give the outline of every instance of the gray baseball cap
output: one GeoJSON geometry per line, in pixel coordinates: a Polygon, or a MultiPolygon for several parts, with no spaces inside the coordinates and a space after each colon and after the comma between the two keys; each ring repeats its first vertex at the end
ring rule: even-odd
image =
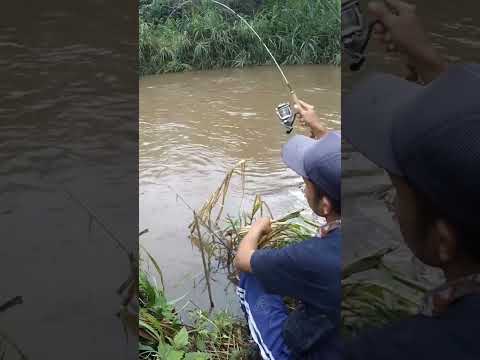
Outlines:
{"type": "Polygon", "coordinates": [[[419,85],[391,75],[383,74],[375,74],[355,88],[342,100],[342,133],[345,139],[368,158],[381,167],[394,174],[405,177],[412,186],[427,195],[433,203],[460,223],[471,224],[478,221],[478,204],[480,200],[480,64],[449,65],[448,70],[426,86],[419,85]]]}
{"type": "Polygon", "coordinates": [[[323,191],[333,200],[339,203],[341,196],[341,137],[339,132],[329,132],[325,136],[318,140],[301,135],[297,135],[291,138],[282,148],[282,158],[285,164],[299,175],[306,178],[315,184],[315,186],[323,191]]]}

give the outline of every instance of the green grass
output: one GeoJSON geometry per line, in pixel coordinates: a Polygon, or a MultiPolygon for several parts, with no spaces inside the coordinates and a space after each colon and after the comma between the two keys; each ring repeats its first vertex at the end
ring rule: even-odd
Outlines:
{"type": "MultiPolygon", "coordinates": [[[[168,0],[156,0],[149,6],[141,3],[139,21],[139,62],[141,75],[190,70],[270,64],[273,62],[259,41],[244,23],[232,14],[207,0],[190,2],[175,11],[175,4],[168,0]]],[[[340,0],[279,0],[266,2],[252,15],[243,15],[257,31],[280,64],[317,64],[321,63],[340,64],[340,0]]]]}
{"type": "Polygon", "coordinates": [[[184,360],[211,360],[246,359],[248,333],[244,321],[223,310],[212,315],[202,310],[196,310],[190,313],[191,321],[187,324],[181,320],[175,308],[174,303],[169,302],[164,294],[164,290],[157,287],[148,273],[140,270],[139,283],[139,359],[184,360]]]}

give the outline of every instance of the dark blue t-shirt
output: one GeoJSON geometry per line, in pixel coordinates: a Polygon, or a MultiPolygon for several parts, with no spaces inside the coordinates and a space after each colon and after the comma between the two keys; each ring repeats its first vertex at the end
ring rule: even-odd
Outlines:
{"type": "Polygon", "coordinates": [[[286,344],[292,352],[293,357],[305,359],[310,358],[315,351],[328,352],[331,339],[337,337],[340,318],[341,292],[341,229],[335,229],[323,238],[315,237],[281,249],[264,249],[255,251],[251,260],[252,272],[268,292],[301,300],[302,306],[291,313],[284,326],[284,336],[286,344]]]}
{"type": "Polygon", "coordinates": [[[480,347],[478,343],[478,336],[480,332],[480,295],[470,295],[449,306],[446,312],[438,316],[430,317],[419,315],[397,322],[380,329],[366,331],[344,344],[343,359],[348,360],[381,360],[385,359],[394,360],[422,360],[426,359],[441,360],[480,360],[480,347]]]}

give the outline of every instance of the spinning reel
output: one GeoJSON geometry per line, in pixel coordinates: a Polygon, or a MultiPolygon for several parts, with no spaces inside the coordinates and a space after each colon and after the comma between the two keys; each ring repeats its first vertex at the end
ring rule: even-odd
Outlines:
{"type": "Polygon", "coordinates": [[[276,109],[276,113],[283,125],[287,130],[286,132],[287,134],[291,133],[293,129],[293,125],[295,121],[297,113],[292,111],[291,107],[289,103],[283,103],[278,105],[276,109]]]}
{"type": "Polygon", "coordinates": [[[342,0],[341,17],[341,39],[344,52],[351,71],[356,71],[360,69],[365,61],[365,55],[364,53],[369,41],[374,26],[376,22],[372,22],[368,26],[360,8],[359,0],[342,0]]]}
{"type": "MultiPolygon", "coordinates": [[[[359,4],[360,0],[342,0],[341,17],[341,37],[342,47],[351,71],[357,71],[361,68],[365,61],[365,50],[368,44],[374,26],[377,22],[373,22],[367,25],[366,20],[363,15],[359,4]]],[[[297,113],[293,111],[289,103],[282,103],[277,106],[276,113],[282,124],[287,130],[287,134],[292,132],[297,113]]]]}

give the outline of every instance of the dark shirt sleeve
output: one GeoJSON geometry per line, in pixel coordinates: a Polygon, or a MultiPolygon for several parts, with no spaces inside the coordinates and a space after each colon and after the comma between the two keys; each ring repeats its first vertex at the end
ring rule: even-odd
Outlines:
{"type": "MultiPolygon", "coordinates": [[[[321,300],[324,305],[330,302],[335,303],[341,295],[340,281],[341,264],[339,248],[333,244],[323,243],[324,239],[314,238],[303,242],[280,249],[264,249],[255,251],[251,259],[252,272],[268,292],[284,296],[288,296],[314,305],[321,300]]],[[[336,239],[325,239],[327,241],[336,239]]]]}
{"type": "Polygon", "coordinates": [[[280,249],[267,249],[255,251],[251,259],[252,272],[265,288],[268,292],[277,294],[283,296],[292,296],[292,293],[296,287],[301,285],[298,281],[303,282],[299,275],[295,261],[296,255],[294,250],[291,246],[280,249]]]}

